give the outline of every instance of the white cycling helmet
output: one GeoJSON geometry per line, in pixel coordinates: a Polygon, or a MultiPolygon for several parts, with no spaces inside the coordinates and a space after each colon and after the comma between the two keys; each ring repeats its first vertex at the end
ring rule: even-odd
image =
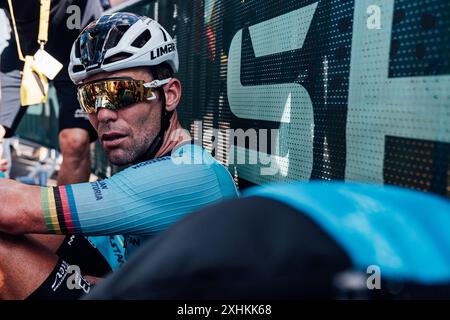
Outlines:
{"type": "Polygon", "coordinates": [[[85,79],[90,76],[103,71],[110,72],[134,67],[149,66],[156,66],[166,62],[175,74],[178,70],[179,60],[175,42],[166,30],[157,22],[147,17],[134,14],[119,12],[101,17],[84,28],[72,46],[68,71],[71,79],[75,84],[79,84],[85,79]]]}

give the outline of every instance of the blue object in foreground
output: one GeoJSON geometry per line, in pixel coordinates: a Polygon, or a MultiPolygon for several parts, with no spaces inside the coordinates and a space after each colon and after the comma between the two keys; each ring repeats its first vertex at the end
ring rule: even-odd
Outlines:
{"type": "Polygon", "coordinates": [[[252,188],[243,194],[247,196],[260,196],[275,199],[295,208],[312,219],[336,240],[350,256],[356,269],[365,272],[368,266],[375,265],[380,267],[381,275],[399,280],[408,280],[426,284],[436,284],[450,281],[450,200],[433,195],[390,186],[369,185],[349,183],[336,183],[310,182],[312,183],[274,184],[252,188]]]}

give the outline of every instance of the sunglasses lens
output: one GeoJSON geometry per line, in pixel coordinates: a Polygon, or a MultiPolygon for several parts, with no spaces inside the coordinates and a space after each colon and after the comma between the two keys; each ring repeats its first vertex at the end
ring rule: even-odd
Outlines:
{"type": "Polygon", "coordinates": [[[78,98],[81,108],[87,113],[95,113],[95,104],[92,100],[92,97],[91,97],[87,94],[85,90],[80,90],[79,88],[78,93],[78,98]]]}
{"type": "Polygon", "coordinates": [[[97,112],[98,108],[106,108],[112,110],[122,109],[134,104],[148,100],[152,100],[155,96],[152,88],[146,88],[143,81],[139,80],[112,80],[108,80],[85,84],[78,87],[78,97],[81,107],[88,113],[93,113],[97,112]]]}

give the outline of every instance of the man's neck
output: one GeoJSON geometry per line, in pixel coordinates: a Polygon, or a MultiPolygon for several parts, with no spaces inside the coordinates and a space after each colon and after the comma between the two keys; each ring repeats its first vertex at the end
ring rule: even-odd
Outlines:
{"type": "Polygon", "coordinates": [[[163,142],[160,148],[154,157],[157,158],[163,156],[169,153],[180,145],[186,142],[191,141],[191,137],[188,131],[183,129],[178,121],[177,112],[175,111],[172,115],[170,122],[169,127],[165,133],[163,142]]]}

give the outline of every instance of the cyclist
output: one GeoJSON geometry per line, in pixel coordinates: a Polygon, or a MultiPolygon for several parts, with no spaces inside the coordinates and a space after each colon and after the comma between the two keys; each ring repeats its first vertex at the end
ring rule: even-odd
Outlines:
{"type": "Polygon", "coordinates": [[[105,261],[80,235],[126,235],[126,251],[127,257],[148,238],[168,228],[171,224],[197,209],[220,200],[238,196],[231,174],[209,154],[200,147],[191,143],[189,134],[180,127],[176,111],[181,95],[181,83],[173,74],[178,71],[178,54],[174,41],[163,27],[150,18],[129,13],[116,13],[111,15],[105,15],[85,28],[72,47],[69,73],[72,81],[78,85],[78,96],[81,106],[89,115],[89,119],[98,134],[102,147],[111,163],[129,167],[109,178],[101,181],[55,187],[41,187],[25,185],[6,179],[0,179],[0,268],[6,280],[0,291],[0,298],[31,299],[72,299],[90,291],[91,283],[97,277],[103,277],[108,268],[99,268],[105,261]],[[23,236],[31,233],[76,235],[72,238],[77,244],[75,249],[68,248],[58,254],[58,249],[23,236]],[[88,277],[78,277],[75,284],[68,285],[70,272],[78,272],[88,277]],[[119,87],[126,87],[133,95],[122,95],[119,87]],[[78,290],[71,290],[75,286],[78,290]]]}

